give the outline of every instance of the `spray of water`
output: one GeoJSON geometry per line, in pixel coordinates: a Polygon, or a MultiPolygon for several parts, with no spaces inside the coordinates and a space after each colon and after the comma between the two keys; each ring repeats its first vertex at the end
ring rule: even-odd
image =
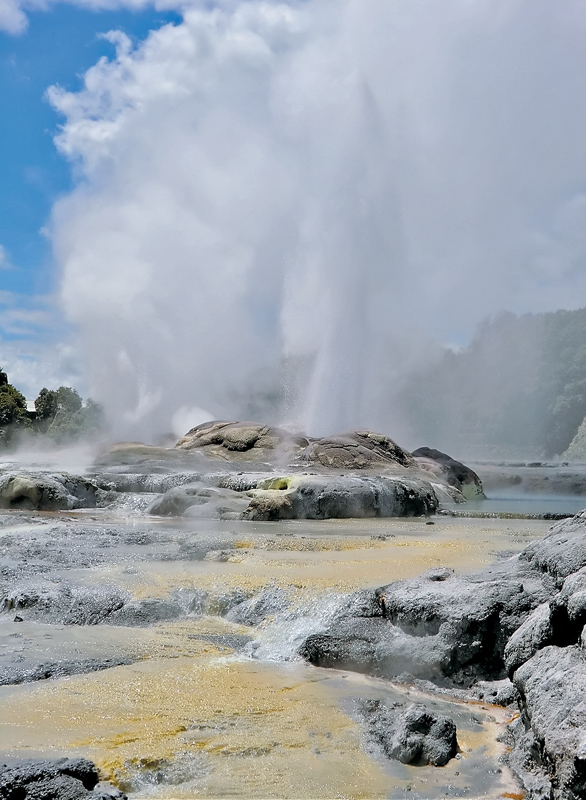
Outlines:
{"type": "Polygon", "coordinates": [[[577,307],[586,291],[585,254],[586,117],[582,100],[586,58],[583,42],[586,20],[580,0],[566,0],[563,14],[548,0],[446,0],[441,3],[407,0],[308,0],[304,2],[252,1],[189,6],[180,24],[166,25],[135,46],[121,33],[108,34],[117,54],[88,70],[83,90],[72,94],[53,86],[48,97],[65,119],[57,146],[76,165],[79,186],[54,207],[52,234],[62,274],[62,299],[69,318],[78,328],[90,395],[105,405],[117,435],[143,438],[210,417],[289,421],[315,434],[368,425],[403,440],[407,435],[393,402],[411,371],[434,356],[438,343],[464,342],[480,318],[505,306],[516,311],[577,307]]]}

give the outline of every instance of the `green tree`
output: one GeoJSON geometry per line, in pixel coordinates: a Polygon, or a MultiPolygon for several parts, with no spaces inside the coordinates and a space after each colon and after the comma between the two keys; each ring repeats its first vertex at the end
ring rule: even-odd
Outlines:
{"type": "Polygon", "coordinates": [[[0,441],[4,446],[13,442],[18,432],[29,427],[30,423],[26,405],[26,399],[16,388],[9,383],[6,373],[0,369],[0,441]]]}

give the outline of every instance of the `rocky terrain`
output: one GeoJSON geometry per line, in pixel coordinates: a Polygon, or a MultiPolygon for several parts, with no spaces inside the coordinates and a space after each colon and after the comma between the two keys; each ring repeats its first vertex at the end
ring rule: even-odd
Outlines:
{"type": "Polygon", "coordinates": [[[577,800],[586,796],[586,712],[582,698],[586,683],[586,511],[555,526],[544,539],[533,544],[516,557],[469,576],[458,576],[448,569],[432,570],[416,579],[396,582],[372,591],[359,592],[348,599],[347,604],[325,631],[309,636],[300,650],[304,658],[320,666],[346,668],[401,681],[424,679],[444,688],[481,692],[482,698],[516,703],[520,716],[509,732],[511,749],[508,760],[530,798],[541,800],[577,800]]]}
{"type": "MultiPolygon", "coordinates": [[[[280,586],[176,589],[158,596],[134,594],[119,581],[87,580],[87,576],[118,564],[130,577],[140,564],[155,560],[225,562],[238,556],[236,534],[198,535],[176,528],[154,532],[148,516],[256,521],[430,515],[438,509],[441,499],[483,493],[478,475],[444,454],[425,449],[410,455],[385,437],[363,431],[315,441],[264,426],[214,422],[192,430],[173,448],[153,448],[139,444],[119,445],[102,454],[87,475],[79,476],[42,470],[5,469],[0,480],[0,604],[3,621],[11,623],[5,644],[0,642],[0,685],[9,686],[67,675],[95,672],[141,660],[148,648],[139,631],[203,615],[214,615],[251,631],[280,616],[292,623],[291,596],[280,586]],[[77,516],[80,509],[134,514],[133,527],[77,516]],[[97,632],[82,644],[67,636],[69,626],[85,626],[97,632]],[[30,525],[26,538],[11,529],[30,525]],[[137,631],[121,640],[114,630],[137,631]]],[[[518,711],[518,717],[506,730],[507,761],[530,800],[577,800],[586,796],[586,711],[581,700],[586,684],[586,511],[553,527],[546,537],[474,574],[462,575],[440,565],[414,578],[343,595],[295,645],[297,655],[315,666],[355,671],[449,696],[503,705],[518,711]]],[[[405,764],[445,765],[459,753],[455,722],[421,704],[370,700],[356,704],[353,714],[365,731],[366,748],[405,764]]],[[[0,797],[18,800],[123,797],[112,785],[102,783],[91,761],[66,760],[8,763],[0,768],[0,797]]],[[[257,654],[252,636],[241,633],[203,637],[215,646],[257,654]]]]}
{"type": "Polygon", "coordinates": [[[260,424],[218,422],[202,424],[188,432],[173,448],[152,447],[138,443],[118,444],[101,454],[89,474],[81,476],[64,473],[7,470],[0,474],[0,508],[49,511],[115,506],[123,503],[127,494],[141,494],[145,502],[143,509],[154,515],[259,520],[413,516],[433,514],[442,502],[464,502],[463,489],[482,493],[481,483],[473,471],[437,451],[428,451],[424,457],[414,457],[385,436],[368,431],[356,431],[324,439],[312,440],[260,424]]]}

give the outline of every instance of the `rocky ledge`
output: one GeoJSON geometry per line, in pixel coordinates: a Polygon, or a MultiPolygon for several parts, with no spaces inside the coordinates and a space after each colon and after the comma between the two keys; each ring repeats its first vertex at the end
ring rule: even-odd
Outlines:
{"type": "Polygon", "coordinates": [[[326,631],[308,636],[299,653],[314,665],[351,669],[395,680],[410,681],[423,679],[439,686],[494,702],[517,703],[520,718],[509,727],[509,763],[523,785],[528,800],[577,800],[586,797],[586,705],[582,699],[586,689],[586,511],[553,527],[544,539],[532,544],[519,555],[470,576],[460,576],[447,569],[432,569],[419,578],[395,582],[374,590],[364,590],[350,596],[326,631]]]}
{"type": "Polygon", "coordinates": [[[412,455],[384,435],[363,429],[317,440],[254,422],[210,422],[192,429],[171,448],[153,447],[139,443],[117,444],[100,454],[88,476],[42,471],[7,470],[0,474],[0,509],[51,511],[123,506],[133,494],[134,510],[155,515],[257,520],[355,518],[429,515],[435,513],[441,503],[465,502],[465,495],[482,494],[482,485],[473,471],[441,452],[423,448],[419,455],[412,455]]]}

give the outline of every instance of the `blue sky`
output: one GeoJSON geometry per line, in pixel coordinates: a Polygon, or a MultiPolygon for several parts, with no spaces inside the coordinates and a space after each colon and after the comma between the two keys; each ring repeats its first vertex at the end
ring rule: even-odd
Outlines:
{"type": "Polygon", "coordinates": [[[71,167],[56,150],[53,139],[61,119],[44,97],[49,85],[58,84],[69,90],[80,88],[83,73],[103,55],[111,57],[115,48],[99,34],[114,29],[121,29],[134,38],[143,38],[148,31],[177,16],[173,14],[163,15],[150,9],[139,11],[95,12],[66,5],[58,5],[45,12],[39,11],[30,14],[28,29],[19,36],[0,31],[0,96],[2,100],[2,113],[0,117],[0,244],[5,248],[14,268],[2,273],[2,289],[28,294],[49,293],[54,287],[54,275],[51,265],[50,243],[41,232],[57,196],[72,188],[71,167]]]}
{"type": "MultiPolygon", "coordinates": [[[[15,362],[17,377],[28,393],[35,391],[39,380],[21,368],[28,363],[33,367],[36,360],[35,349],[63,339],[67,334],[67,324],[54,300],[59,277],[46,229],[55,200],[74,187],[73,166],[57,151],[53,140],[63,119],[45,98],[48,87],[58,85],[69,91],[79,91],[85,71],[103,56],[112,58],[115,48],[100,35],[111,30],[122,30],[135,42],[144,38],[149,31],[181,18],[174,12],[159,12],[149,7],[139,10],[95,11],[66,4],[62,4],[29,13],[27,30],[16,34],[0,30],[0,365],[15,362]]],[[[63,378],[84,385],[73,361],[63,371],[63,378]]],[[[39,369],[40,374],[51,380],[50,371],[39,369]]],[[[62,376],[55,374],[54,382],[62,376]]]]}

